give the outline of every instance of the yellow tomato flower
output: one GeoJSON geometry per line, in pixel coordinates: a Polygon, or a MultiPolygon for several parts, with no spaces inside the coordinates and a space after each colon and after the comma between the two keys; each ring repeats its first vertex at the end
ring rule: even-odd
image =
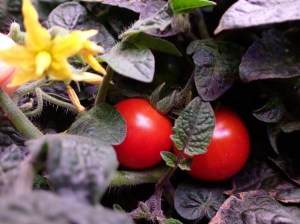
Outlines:
{"type": "MultiPolygon", "coordinates": [[[[22,8],[22,12],[24,20],[25,34],[25,45],[15,45],[12,47],[4,50],[0,50],[0,60],[17,67],[17,70],[11,83],[10,86],[17,86],[32,81],[39,80],[46,77],[52,80],[64,81],[64,82],[68,83],[72,80],[77,81],[86,81],[87,77],[76,72],[68,62],[68,58],[78,54],[82,56],[93,69],[100,73],[105,74],[105,70],[103,68],[93,56],[104,51],[103,48],[95,43],[89,40],[89,38],[97,34],[97,30],[79,31],[73,31],[66,35],[62,36],[58,35],[52,38],[48,30],[43,27],[38,20],[38,15],[30,0],[23,0],[22,8]]],[[[94,75],[93,79],[102,79],[102,77],[98,75],[94,75]]]]}

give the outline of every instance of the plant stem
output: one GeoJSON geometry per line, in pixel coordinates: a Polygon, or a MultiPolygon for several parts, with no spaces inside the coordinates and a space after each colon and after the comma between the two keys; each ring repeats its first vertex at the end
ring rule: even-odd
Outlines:
{"type": "Polygon", "coordinates": [[[36,127],[33,124],[24,114],[17,106],[7,94],[0,87],[0,105],[2,108],[5,114],[20,133],[31,139],[36,138],[37,138],[43,135],[43,133],[36,127]]]}
{"type": "Polygon", "coordinates": [[[126,186],[136,185],[149,183],[153,183],[157,182],[166,171],[168,168],[164,166],[145,171],[118,171],[116,172],[110,185],[111,187],[126,186]]]}
{"type": "Polygon", "coordinates": [[[112,80],[114,72],[112,68],[109,65],[106,70],[107,74],[104,76],[103,81],[100,86],[95,102],[95,106],[101,105],[100,104],[105,102],[105,100],[110,83],[111,79],[112,80]]]}

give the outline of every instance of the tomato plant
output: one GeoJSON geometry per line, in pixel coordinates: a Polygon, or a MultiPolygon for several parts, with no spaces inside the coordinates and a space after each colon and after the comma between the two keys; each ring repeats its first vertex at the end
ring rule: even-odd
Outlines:
{"type": "MultiPolygon", "coordinates": [[[[232,110],[227,107],[221,106],[215,111],[216,122],[212,138],[206,153],[194,156],[189,174],[198,179],[210,181],[220,181],[231,177],[241,170],[248,158],[250,149],[250,142],[249,135],[244,123],[238,115],[232,110]]],[[[174,152],[178,153],[177,148],[174,152]]]]}
{"type": "Polygon", "coordinates": [[[170,120],[153,108],[149,102],[143,99],[132,98],[134,99],[127,99],[118,103],[115,105],[126,121],[127,131],[125,139],[121,145],[114,146],[120,164],[125,167],[135,169],[143,169],[148,168],[160,162],[161,160],[160,151],[168,151],[171,149],[172,143],[170,136],[172,132],[172,124],[170,120]]]}

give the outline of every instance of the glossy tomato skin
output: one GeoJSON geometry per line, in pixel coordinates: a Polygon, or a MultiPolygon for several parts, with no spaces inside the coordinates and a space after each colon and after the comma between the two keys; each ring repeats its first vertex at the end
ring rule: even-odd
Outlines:
{"type": "Polygon", "coordinates": [[[250,140],[249,135],[244,123],[241,119],[235,112],[228,108],[221,105],[215,112],[216,122],[211,141],[205,154],[201,154],[193,157],[193,160],[189,174],[198,179],[208,181],[219,181],[227,179],[233,176],[241,170],[245,164],[248,158],[250,150],[250,140]]]}
{"type": "Polygon", "coordinates": [[[127,99],[120,102],[115,105],[126,121],[127,131],[125,139],[120,145],[114,146],[120,165],[127,168],[134,169],[145,169],[155,165],[162,160],[160,154],[161,151],[168,151],[172,148],[172,143],[170,136],[172,133],[172,124],[169,119],[154,109],[149,102],[143,99],[131,98],[132,99],[127,99]]]}

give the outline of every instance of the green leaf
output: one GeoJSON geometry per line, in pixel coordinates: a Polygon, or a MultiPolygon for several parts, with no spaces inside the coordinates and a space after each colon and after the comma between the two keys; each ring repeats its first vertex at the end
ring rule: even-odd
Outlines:
{"type": "Polygon", "coordinates": [[[113,147],[95,139],[76,135],[58,134],[51,135],[46,135],[40,138],[28,141],[27,145],[32,155],[37,155],[47,146],[47,173],[51,187],[54,191],[62,196],[66,196],[82,202],[94,204],[98,203],[101,197],[105,192],[118,166],[118,163],[115,151],[113,147]]]}
{"type": "Polygon", "coordinates": [[[176,219],[172,218],[168,218],[168,219],[163,220],[159,223],[166,224],[183,224],[183,223],[176,219]]]}
{"type": "Polygon", "coordinates": [[[140,47],[134,44],[127,41],[122,41],[114,46],[110,52],[102,55],[98,57],[98,60],[106,62],[113,70],[121,75],[140,81],[145,82],[150,82],[153,80],[155,64],[154,56],[150,50],[144,47],[140,47]]]}
{"type": "Polygon", "coordinates": [[[178,56],[183,56],[173,43],[170,42],[150,35],[143,32],[139,32],[131,35],[126,38],[126,40],[138,46],[149,48],[149,49],[158,51],[178,56]]]}
{"type": "Polygon", "coordinates": [[[215,123],[215,118],[213,110],[209,102],[202,102],[200,97],[196,97],[191,101],[176,120],[173,129],[173,135],[170,136],[178,150],[184,150],[184,153],[190,156],[201,154],[205,153],[207,147],[210,142],[214,127],[215,123]]]}
{"type": "Polygon", "coordinates": [[[171,0],[171,2],[170,3],[175,15],[183,13],[188,13],[195,9],[195,8],[207,6],[216,5],[216,3],[211,1],[203,0],[171,0]]]}
{"type": "Polygon", "coordinates": [[[160,153],[160,154],[162,158],[166,163],[167,166],[172,167],[174,168],[176,164],[177,157],[174,153],[170,152],[163,151],[163,152],[160,153]]]}
{"type": "Polygon", "coordinates": [[[186,159],[182,159],[178,165],[178,167],[182,170],[189,170],[187,171],[191,170],[192,158],[184,158],[186,159]]]}
{"type": "Polygon", "coordinates": [[[166,5],[163,7],[158,11],[149,17],[145,18],[146,19],[141,19],[135,22],[130,28],[120,35],[119,36],[120,39],[134,34],[136,33],[148,31],[157,29],[161,30],[165,30],[171,23],[173,19],[173,11],[169,6],[168,4],[164,4],[166,5]]]}
{"type": "Polygon", "coordinates": [[[96,107],[95,107],[89,111],[82,113],[78,120],[75,121],[71,126],[68,131],[68,133],[73,134],[94,138],[101,141],[106,143],[112,145],[120,144],[124,140],[126,133],[126,124],[124,119],[115,107],[111,106],[107,104],[102,104],[96,107]]]}

